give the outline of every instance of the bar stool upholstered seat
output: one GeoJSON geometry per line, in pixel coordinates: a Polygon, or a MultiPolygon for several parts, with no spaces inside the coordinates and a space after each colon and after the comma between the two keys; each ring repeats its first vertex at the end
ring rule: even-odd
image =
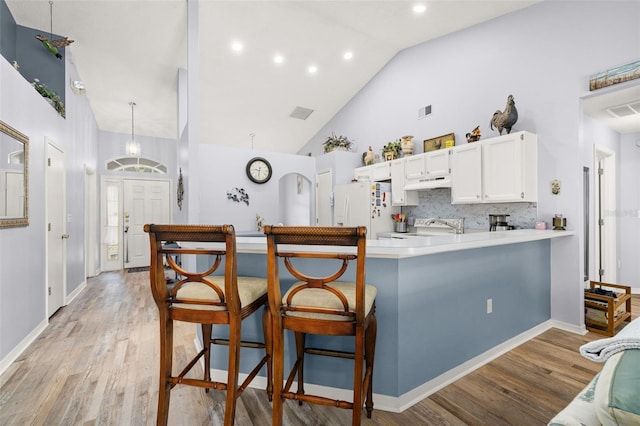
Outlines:
{"type": "Polygon", "coordinates": [[[372,382],[377,324],[375,314],[376,287],[365,284],[366,227],[337,227],[273,226],[267,225],[264,229],[267,239],[267,258],[269,303],[273,324],[274,396],[272,425],[282,425],[284,399],[352,409],[352,425],[360,425],[364,405],[369,419],[373,410],[372,391],[372,382]],[[344,401],[318,395],[306,394],[304,388],[304,372],[305,354],[354,359],[352,401],[344,401]],[[306,334],[355,337],[353,353],[306,346],[306,334]],[[294,331],[296,346],[296,360],[284,384],[284,330],[294,331]],[[279,268],[281,260],[288,273],[298,280],[282,295],[279,268]],[[356,281],[338,281],[350,267],[356,281]],[[315,276],[302,271],[310,265],[305,259],[312,259],[315,276]],[[293,380],[297,380],[297,391],[291,391],[293,380]],[[321,276],[317,276],[317,268],[325,267],[321,276]]]}
{"type": "Polygon", "coordinates": [[[144,229],[150,236],[151,260],[150,275],[151,289],[159,314],[160,336],[160,374],[157,425],[167,425],[171,389],[178,384],[202,387],[208,392],[210,388],[226,390],[224,425],[229,426],[234,424],[237,399],[263,366],[267,366],[267,393],[270,400],[272,396],[271,331],[270,313],[267,307],[267,280],[263,278],[237,276],[236,243],[235,231],[232,225],[211,226],[207,225],[145,225],[144,229]],[[175,376],[172,371],[173,349],[173,320],[200,324],[203,338],[203,349],[175,376]],[[228,345],[227,378],[226,383],[213,381],[210,374],[211,344],[228,345]],[[263,307],[263,332],[264,342],[244,342],[241,338],[242,321],[263,307]],[[240,351],[241,346],[263,349],[265,354],[249,374],[243,383],[239,385],[240,351]],[[202,356],[204,360],[204,375],[202,379],[185,377],[202,356]],[[214,324],[226,325],[229,329],[229,338],[212,338],[212,328],[214,324]],[[178,278],[172,286],[168,286],[165,276],[165,267],[173,270],[178,278]],[[182,266],[192,260],[189,268],[197,271],[188,270],[182,266]],[[224,265],[224,274],[217,269],[224,265]],[[198,259],[185,259],[192,256],[198,259]]]}

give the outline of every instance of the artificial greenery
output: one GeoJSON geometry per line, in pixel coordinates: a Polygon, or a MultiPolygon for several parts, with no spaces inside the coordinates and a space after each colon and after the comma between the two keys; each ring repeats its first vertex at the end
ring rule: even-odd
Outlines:
{"type": "Polygon", "coordinates": [[[351,148],[352,143],[347,137],[343,136],[337,136],[333,133],[328,137],[323,144],[325,154],[337,148],[342,148],[348,150],[351,148]]]}
{"type": "Polygon", "coordinates": [[[66,114],[64,105],[58,94],[47,88],[45,84],[40,82],[36,77],[32,85],[41,96],[50,100],[55,110],[64,118],[66,117],[66,114]]]}
{"type": "Polygon", "coordinates": [[[397,157],[398,155],[399,157],[402,148],[401,145],[401,140],[399,139],[395,141],[390,142],[383,146],[382,151],[385,152],[395,152],[397,157]]]}

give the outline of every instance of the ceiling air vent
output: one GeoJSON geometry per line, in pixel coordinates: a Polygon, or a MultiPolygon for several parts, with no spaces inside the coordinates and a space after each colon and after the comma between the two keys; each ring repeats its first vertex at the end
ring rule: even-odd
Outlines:
{"type": "Polygon", "coordinates": [[[303,120],[306,120],[314,110],[311,109],[298,106],[293,111],[290,115],[290,117],[299,119],[303,120]]]}
{"type": "Polygon", "coordinates": [[[629,116],[637,114],[640,114],[640,102],[633,102],[633,103],[612,107],[607,109],[607,112],[612,116],[616,118],[620,118],[629,116]]]}

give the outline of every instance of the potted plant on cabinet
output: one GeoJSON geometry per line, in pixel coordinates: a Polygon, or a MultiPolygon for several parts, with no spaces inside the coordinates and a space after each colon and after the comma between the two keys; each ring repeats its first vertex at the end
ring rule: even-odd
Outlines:
{"type": "Polygon", "coordinates": [[[352,143],[347,137],[343,136],[336,136],[333,132],[323,143],[324,150],[325,154],[334,150],[349,151],[351,147],[352,143]]]}
{"type": "Polygon", "coordinates": [[[383,146],[382,151],[385,161],[388,161],[396,159],[399,157],[401,150],[401,144],[400,140],[390,142],[383,146]]]}

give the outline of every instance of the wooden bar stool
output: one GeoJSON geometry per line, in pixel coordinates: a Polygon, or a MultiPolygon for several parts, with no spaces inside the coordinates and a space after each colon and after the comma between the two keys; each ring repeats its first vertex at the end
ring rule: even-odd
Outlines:
{"type": "Polygon", "coordinates": [[[157,425],[167,425],[171,390],[177,383],[209,389],[222,389],[227,391],[224,422],[227,426],[233,425],[235,416],[236,400],[263,366],[267,365],[267,395],[272,400],[271,336],[270,313],[267,307],[267,282],[265,278],[237,277],[236,241],[233,225],[212,226],[197,225],[144,225],[144,231],[149,233],[151,254],[150,280],[152,293],[159,312],[160,336],[160,374],[157,425]],[[173,343],[173,320],[202,324],[203,348],[182,370],[176,377],[172,373],[173,343]],[[229,345],[227,383],[212,381],[210,375],[210,352],[211,344],[229,345]],[[263,317],[264,342],[242,342],[241,337],[241,321],[265,306],[263,317]],[[266,353],[242,384],[238,386],[241,346],[264,349],[266,353]],[[188,271],[183,266],[188,254],[209,260],[207,266],[198,268],[201,272],[188,271]],[[204,359],[204,379],[197,379],[184,377],[202,356],[204,359]],[[212,338],[212,324],[225,324],[229,326],[229,339],[212,338]],[[169,290],[165,276],[165,265],[174,270],[179,278],[169,290]],[[220,265],[224,265],[224,275],[212,276],[220,265]],[[195,243],[210,243],[207,248],[195,248],[195,243]],[[176,258],[181,259],[181,266],[176,262],[176,258]],[[168,241],[176,244],[162,245],[168,241]]]}
{"type": "Polygon", "coordinates": [[[352,424],[358,426],[361,422],[363,404],[369,419],[373,410],[372,391],[372,382],[376,334],[375,299],[377,291],[375,287],[365,284],[366,227],[341,227],[273,226],[267,225],[264,229],[267,239],[267,260],[269,305],[273,322],[274,392],[272,425],[282,424],[284,398],[312,403],[352,409],[352,424]],[[354,359],[353,401],[349,402],[305,393],[303,377],[305,354],[322,355],[354,359]],[[312,334],[355,337],[355,349],[352,353],[305,347],[305,335],[312,334]],[[284,329],[291,330],[295,333],[296,349],[296,360],[283,388],[284,370],[284,329]],[[327,267],[329,274],[320,277],[308,275],[294,266],[295,258],[313,259],[327,267]],[[298,281],[282,296],[278,268],[279,258],[283,258],[285,267],[298,281]],[[356,263],[355,282],[336,281],[345,273],[351,260],[356,263]],[[289,391],[296,376],[298,385],[296,392],[289,391]]]}

